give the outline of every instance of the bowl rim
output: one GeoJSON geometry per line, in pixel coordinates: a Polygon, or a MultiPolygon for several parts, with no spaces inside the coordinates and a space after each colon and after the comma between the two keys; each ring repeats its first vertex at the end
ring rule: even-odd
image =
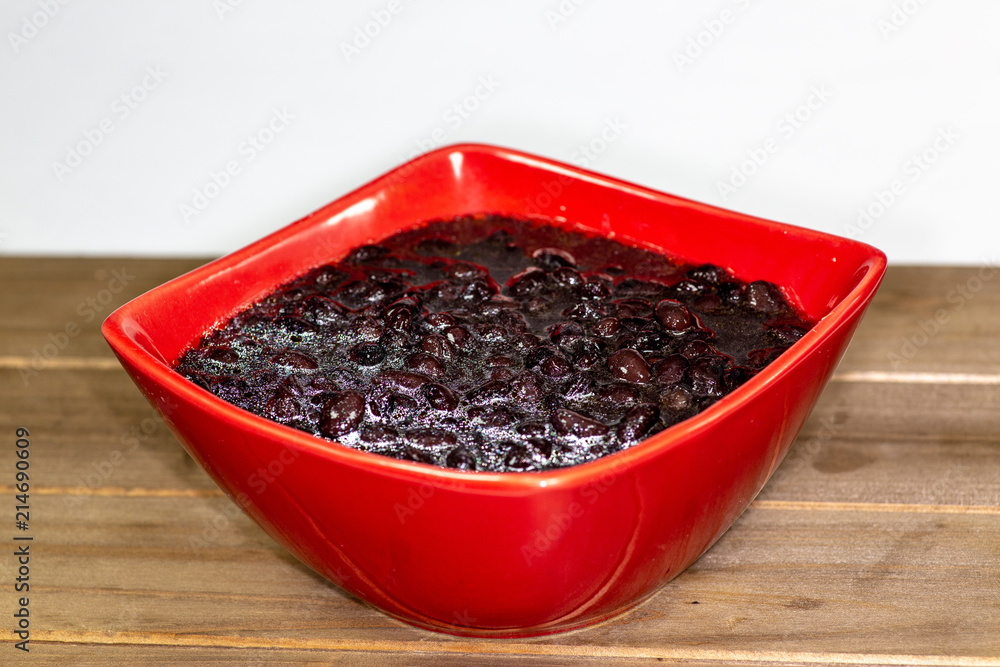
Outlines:
{"type": "MultiPolygon", "coordinates": [[[[617,475],[692,440],[715,422],[743,407],[756,395],[800,363],[857,311],[864,309],[880,283],[888,261],[883,252],[863,242],[789,224],[769,220],[677,196],[558,161],[507,148],[481,143],[458,143],[429,151],[392,169],[301,218],[241,248],[209,262],[148,291],[113,311],[102,324],[102,333],[123,366],[132,366],[170,394],[177,394],[215,418],[260,433],[275,442],[358,468],[366,468],[385,475],[440,487],[455,487],[467,492],[526,494],[550,487],[581,485],[607,474],[617,475]],[[828,243],[852,244],[867,254],[857,269],[864,272],[852,289],[809,330],[806,334],[751,379],[703,411],[621,451],[576,466],[540,471],[506,472],[465,471],[397,459],[356,449],[272,421],[229,403],[189,381],[135,340],[128,330],[142,330],[135,317],[157,303],[158,293],[168,286],[194,285],[224,269],[252,260],[258,251],[290,238],[313,224],[321,224],[328,214],[343,213],[363,197],[391,183],[400,174],[456,155],[478,154],[535,167],[553,174],[566,174],[600,186],[670,204],[682,204],[718,215],[722,213],[771,229],[791,231],[800,236],[828,243]]],[[[312,267],[295,268],[300,273],[312,267]]]]}

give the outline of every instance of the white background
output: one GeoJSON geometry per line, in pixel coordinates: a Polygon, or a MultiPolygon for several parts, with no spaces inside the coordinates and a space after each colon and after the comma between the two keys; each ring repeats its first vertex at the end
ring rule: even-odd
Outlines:
{"type": "Polygon", "coordinates": [[[665,191],[768,218],[858,238],[885,250],[893,263],[997,263],[1000,250],[1000,4],[992,0],[721,0],[708,2],[512,1],[497,3],[421,0],[390,0],[326,3],[252,0],[115,2],[108,0],[5,0],[0,8],[0,254],[218,255],[229,252],[331,201],[424,149],[465,140],[494,143],[570,162],[665,191]],[[239,170],[222,188],[211,187],[212,176],[233,161],[239,170]],[[253,150],[250,136],[271,141],[253,150]],[[859,207],[877,214],[859,221],[859,207]],[[735,186],[724,197],[719,183],[735,186]]]}

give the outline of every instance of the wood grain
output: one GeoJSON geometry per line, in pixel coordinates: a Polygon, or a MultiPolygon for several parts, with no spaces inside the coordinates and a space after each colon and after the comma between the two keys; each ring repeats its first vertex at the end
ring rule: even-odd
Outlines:
{"type": "MultiPolygon", "coordinates": [[[[228,501],[160,423],[113,359],[98,331],[100,321],[115,306],[205,260],[4,258],[0,264],[0,433],[31,427],[33,464],[32,652],[25,656],[10,647],[10,625],[0,624],[0,664],[151,664],[189,662],[209,664],[482,665],[665,664],[735,665],[852,664],[1000,665],[1000,336],[1000,280],[976,268],[892,267],[849,351],[786,459],[748,511],[700,560],[636,609],[596,627],[538,639],[502,641],[454,638],[411,628],[380,613],[314,574],[277,545],[228,501]],[[32,356],[72,321],[81,328],[51,360],[32,370],[32,356]],[[113,272],[131,278],[111,295],[113,272]]],[[[0,614],[14,609],[12,558],[0,558],[0,614]]],[[[12,478],[0,477],[0,498],[13,499],[12,478]]],[[[0,469],[12,470],[13,450],[0,448],[0,469]]]]}

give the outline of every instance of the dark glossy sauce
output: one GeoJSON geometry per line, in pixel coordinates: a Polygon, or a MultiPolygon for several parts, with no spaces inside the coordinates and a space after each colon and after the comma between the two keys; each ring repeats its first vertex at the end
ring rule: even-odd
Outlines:
{"type": "Polygon", "coordinates": [[[320,267],[287,284],[205,337],[176,367],[180,373],[225,400],[274,421],[369,452],[460,469],[486,471],[531,471],[575,465],[621,450],[708,407],[757,373],[812,326],[795,312],[775,285],[761,281],[744,284],[719,267],[684,265],[659,254],[606,239],[497,216],[478,215],[428,225],[358,249],[337,264],[320,267]]]}

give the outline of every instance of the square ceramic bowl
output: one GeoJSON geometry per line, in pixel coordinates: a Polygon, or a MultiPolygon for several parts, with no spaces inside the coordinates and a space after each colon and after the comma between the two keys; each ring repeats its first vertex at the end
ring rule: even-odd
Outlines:
{"type": "Polygon", "coordinates": [[[226,493],[271,536],[315,571],[390,615],[425,628],[473,636],[530,636],[571,629],[598,622],[637,604],[692,563],[724,533],[758,493],[785,454],[837,364],[882,278],[886,263],[883,253],[865,244],[696,203],[524,153],[484,145],[456,145],[425,154],[261,240],[154,289],[115,311],[104,324],[103,333],[127,372],[191,454],[226,493]],[[364,453],[258,417],[221,400],[172,371],[172,365],[212,327],[308,269],[343,258],[349,250],[434,219],[485,212],[535,218],[655,249],[691,262],[724,265],[745,281],[764,279],[779,284],[817,325],[758,375],[703,412],[622,452],[576,467],[531,473],[469,473],[364,453]]]}

